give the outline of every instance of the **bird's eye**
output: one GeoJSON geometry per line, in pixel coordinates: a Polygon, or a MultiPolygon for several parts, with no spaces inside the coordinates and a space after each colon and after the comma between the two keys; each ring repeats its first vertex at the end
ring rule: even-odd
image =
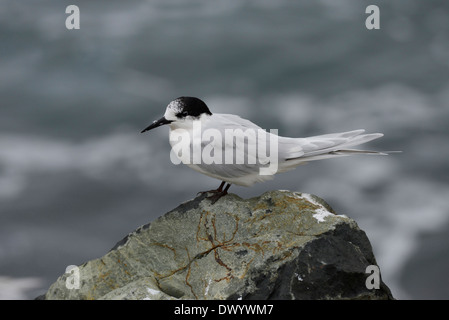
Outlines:
{"type": "Polygon", "coordinates": [[[187,111],[184,111],[177,113],[176,116],[179,120],[180,119],[187,117],[189,115],[187,111]]]}

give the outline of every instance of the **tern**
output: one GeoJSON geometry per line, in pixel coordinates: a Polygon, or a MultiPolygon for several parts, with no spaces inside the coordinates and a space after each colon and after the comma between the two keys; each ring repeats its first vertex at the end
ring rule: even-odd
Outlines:
{"type": "Polygon", "coordinates": [[[222,181],[217,189],[198,193],[213,193],[208,198],[214,203],[226,194],[231,185],[250,186],[256,183],[273,179],[275,174],[291,170],[300,165],[311,161],[363,154],[376,155],[387,155],[384,152],[354,149],[352,147],[365,143],[383,136],[382,132],[366,134],[364,129],[300,138],[283,137],[267,131],[250,121],[233,114],[220,114],[211,112],[205,102],[198,98],[184,96],[171,101],[166,108],[164,116],[148,125],[141,133],[166,125],[170,126],[169,140],[175,155],[180,161],[196,171],[222,181]],[[234,133],[232,140],[226,140],[229,132],[234,133]],[[269,143],[269,155],[265,152],[269,143]],[[246,162],[239,158],[239,154],[245,158],[246,162]]]}

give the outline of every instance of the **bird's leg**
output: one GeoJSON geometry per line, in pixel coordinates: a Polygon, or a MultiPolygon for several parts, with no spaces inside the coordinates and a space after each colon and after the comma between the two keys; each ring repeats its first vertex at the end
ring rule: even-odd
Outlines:
{"type": "Polygon", "coordinates": [[[224,181],[222,181],[222,182],[218,188],[218,189],[206,191],[202,191],[197,193],[197,195],[199,194],[203,195],[201,194],[208,193],[219,193],[223,192],[223,186],[224,186],[226,182],[224,181]]]}
{"type": "MultiPolygon", "coordinates": [[[[222,197],[226,195],[227,195],[227,191],[230,187],[232,185],[228,183],[224,190],[220,191],[217,192],[212,195],[207,197],[207,199],[210,199],[212,203],[213,204],[214,204],[222,197]]],[[[219,190],[221,188],[225,182],[223,182],[220,186],[219,190]]]]}

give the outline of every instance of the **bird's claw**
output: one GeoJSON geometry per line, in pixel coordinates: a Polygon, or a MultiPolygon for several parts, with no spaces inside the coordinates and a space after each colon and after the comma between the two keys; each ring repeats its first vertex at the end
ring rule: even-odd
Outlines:
{"type": "Polygon", "coordinates": [[[209,196],[205,198],[210,199],[212,204],[214,204],[222,197],[228,194],[226,193],[228,192],[223,191],[219,191],[217,192],[210,196],[209,196]]]}
{"type": "Polygon", "coordinates": [[[223,190],[223,188],[226,182],[224,181],[222,181],[222,182],[218,188],[214,190],[204,191],[198,192],[197,195],[198,197],[198,194],[202,194],[201,195],[209,193],[213,193],[213,195],[209,196],[206,197],[206,198],[211,200],[213,205],[215,203],[221,198],[221,197],[227,194],[227,190],[228,190],[230,186],[229,182],[228,184],[223,190]]]}
{"type": "Polygon", "coordinates": [[[214,189],[216,190],[202,191],[201,191],[196,194],[198,195],[196,196],[205,194],[210,193],[214,193],[214,194],[222,192],[222,190],[214,189]]]}

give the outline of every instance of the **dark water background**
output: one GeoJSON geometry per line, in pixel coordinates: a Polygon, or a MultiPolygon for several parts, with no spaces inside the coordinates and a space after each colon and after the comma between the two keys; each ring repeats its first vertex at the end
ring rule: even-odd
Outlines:
{"type": "Polygon", "coordinates": [[[327,200],[338,213],[354,218],[370,238],[384,280],[398,299],[449,299],[449,160],[449,3],[445,1],[400,0],[382,1],[327,0],[313,1],[262,0],[254,1],[158,0],[106,1],[0,1],[0,299],[29,299],[43,293],[70,264],[79,264],[103,255],[127,233],[194,197],[197,191],[215,188],[219,182],[169,161],[168,127],[141,136],[140,130],[162,115],[168,102],[181,95],[199,96],[207,103],[213,112],[234,113],[250,119],[267,129],[279,128],[279,134],[298,137],[364,128],[371,132],[383,132],[385,137],[369,144],[372,149],[404,151],[388,157],[357,157],[315,162],[287,174],[281,174],[273,181],[247,188],[233,186],[231,191],[245,198],[257,196],[268,190],[285,189],[315,194],[327,200]],[[77,3],[81,12],[81,30],[65,29],[65,7],[77,3]],[[370,4],[379,5],[381,15],[380,30],[367,31],[365,8],[370,4]]]}

